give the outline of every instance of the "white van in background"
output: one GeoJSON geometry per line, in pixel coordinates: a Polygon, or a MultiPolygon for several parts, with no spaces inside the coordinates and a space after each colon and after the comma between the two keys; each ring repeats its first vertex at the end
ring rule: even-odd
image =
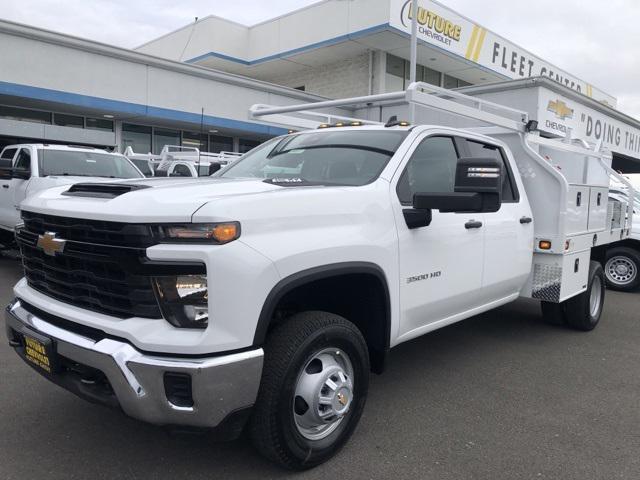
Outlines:
{"type": "Polygon", "coordinates": [[[7,245],[13,243],[14,228],[21,221],[19,205],[26,197],[38,191],[56,186],[89,181],[94,182],[107,181],[115,179],[144,178],[143,174],[123,155],[89,147],[39,144],[19,144],[6,146],[0,154],[0,244],[7,245]]]}

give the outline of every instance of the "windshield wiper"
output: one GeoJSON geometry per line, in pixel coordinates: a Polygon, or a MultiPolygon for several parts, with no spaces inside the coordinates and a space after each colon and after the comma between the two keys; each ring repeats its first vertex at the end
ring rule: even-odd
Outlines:
{"type": "Polygon", "coordinates": [[[64,172],[65,173],[51,174],[49,176],[70,176],[89,177],[93,177],[96,175],[80,174],[76,173],[72,173],[64,172]]]}

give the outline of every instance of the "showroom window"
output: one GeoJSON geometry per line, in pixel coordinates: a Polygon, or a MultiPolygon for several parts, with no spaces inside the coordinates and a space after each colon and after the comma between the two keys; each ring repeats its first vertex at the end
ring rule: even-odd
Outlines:
{"type": "Polygon", "coordinates": [[[239,152],[241,153],[245,153],[256,147],[261,143],[260,141],[245,139],[240,139],[239,142],[239,152]]]}
{"type": "Polygon", "coordinates": [[[404,66],[405,60],[401,58],[387,54],[385,85],[387,91],[397,91],[404,90],[404,74],[405,68],[404,66]]]}
{"type": "Polygon", "coordinates": [[[217,136],[212,135],[210,138],[210,151],[216,153],[223,151],[231,152],[234,150],[233,145],[233,137],[217,136]]]}
{"type": "Polygon", "coordinates": [[[93,118],[85,118],[86,123],[85,124],[87,129],[101,130],[110,131],[114,131],[114,123],[112,120],[93,118]]]}
{"type": "Polygon", "coordinates": [[[191,132],[183,131],[182,138],[182,146],[189,147],[194,147],[199,148],[200,151],[208,151],[208,140],[206,134],[202,134],[195,132],[191,132]]]}
{"type": "Polygon", "coordinates": [[[47,124],[51,124],[51,120],[52,114],[49,112],[40,111],[0,105],[0,118],[37,123],[47,124]]]}
{"type": "Polygon", "coordinates": [[[455,77],[451,76],[445,74],[444,77],[444,85],[443,83],[444,88],[449,89],[450,89],[462,87],[473,85],[470,83],[462,80],[455,77]]]}
{"type": "Polygon", "coordinates": [[[151,146],[152,131],[151,127],[139,125],[128,124],[124,123],[122,127],[122,142],[124,148],[131,147],[135,153],[147,153],[151,152],[151,146]]]}
{"type": "Polygon", "coordinates": [[[180,145],[180,132],[178,131],[155,128],[153,134],[154,132],[153,141],[153,154],[161,154],[162,148],[166,145],[180,145]]]}
{"type": "MultiPolygon", "coordinates": [[[[398,91],[406,89],[409,85],[410,71],[410,62],[394,55],[387,54],[386,79],[386,91],[398,91]]],[[[422,65],[417,65],[416,72],[416,80],[428,83],[436,86],[440,86],[442,73],[422,65]]]]}
{"type": "Polygon", "coordinates": [[[84,117],[72,115],[55,113],[54,116],[54,124],[60,126],[72,127],[79,128],[84,128],[84,117]]]}

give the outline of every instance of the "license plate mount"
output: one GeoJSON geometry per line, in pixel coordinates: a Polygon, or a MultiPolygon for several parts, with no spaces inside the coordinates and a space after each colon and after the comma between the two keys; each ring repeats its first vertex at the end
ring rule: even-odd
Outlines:
{"type": "Polygon", "coordinates": [[[49,374],[55,373],[57,365],[57,355],[55,349],[55,344],[52,339],[41,334],[27,329],[22,330],[24,353],[25,359],[32,365],[42,372],[49,374]]]}

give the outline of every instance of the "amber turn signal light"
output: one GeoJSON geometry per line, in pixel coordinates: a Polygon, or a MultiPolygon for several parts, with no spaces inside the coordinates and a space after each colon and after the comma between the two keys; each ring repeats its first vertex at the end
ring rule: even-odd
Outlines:
{"type": "Polygon", "coordinates": [[[539,249],[544,250],[550,250],[551,248],[551,242],[549,241],[543,240],[539,242],[539,249]]]}

